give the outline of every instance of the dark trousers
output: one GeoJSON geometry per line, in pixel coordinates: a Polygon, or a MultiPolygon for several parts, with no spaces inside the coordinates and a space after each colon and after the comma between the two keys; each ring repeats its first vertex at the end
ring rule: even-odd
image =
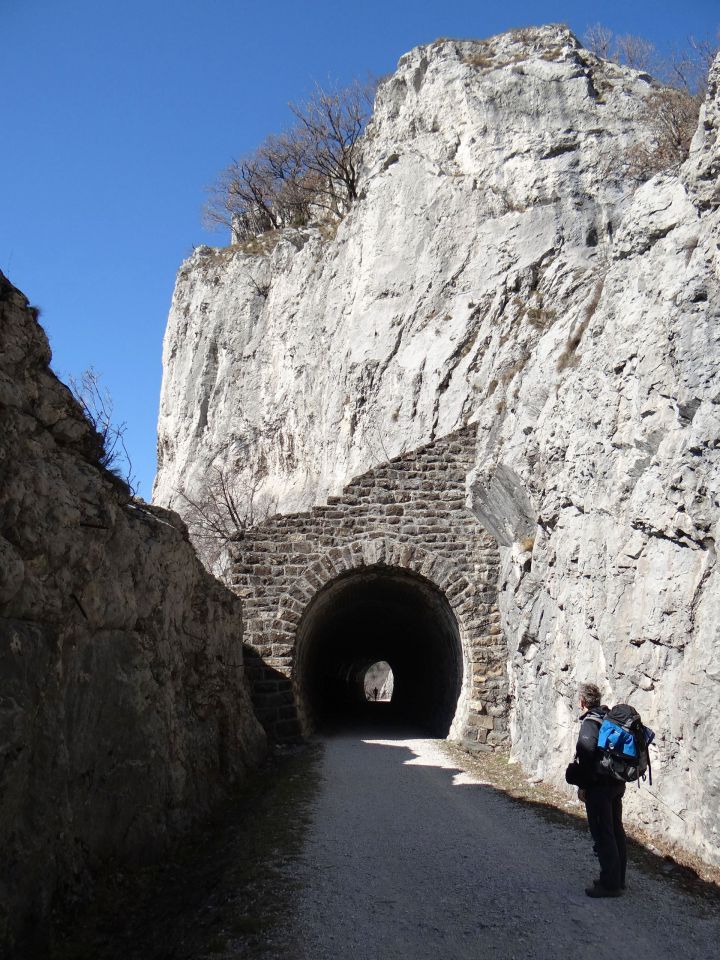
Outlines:
{"type": "Polygon", "coordinates": [[[615,890],[625,883],[626,863],[626,840],[622,820],[622,800],[625,790],[625,784],[619,781],[609,780],[587,787],[585,795],[585,802],[589,826],[594,844],[594,850],[601,867],[600,881],[606,888],[615,890]]]}

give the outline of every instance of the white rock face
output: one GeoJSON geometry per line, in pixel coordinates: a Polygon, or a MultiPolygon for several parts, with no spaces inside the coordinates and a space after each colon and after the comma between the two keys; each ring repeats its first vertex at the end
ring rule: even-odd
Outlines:
{"type": "Polygon", "coordinates": [[[445,41],[411,51],[380,90],[364,150],[364,194],[331,240],[314,228],[261,239],[255,249],[199,250],[180,270],[166,337],[156,500],[182,509],[181,486],[196,493],[210,464],[240,462],[286,510],[307,508],[368,467],[469,422],[478,422],[478,466],[470,480],[472,507],[500,544],[504,562],[499,597],[509,649],[514,754],[530,771],[560,783],[576,737],[576,682],[596,678],[612,701],[630,699],[658,733],[654,786],[630,794],[630,814],[714,863],[720,863],[720,720],[719,600],[714,548],[718,518],[718,314],[720,310],[717,64],[690,158],[681,176],[659,176],[637,190],[624,174],[624,162],[635,144],[650,137],[642,107],[651,86],[646,76],[593,58],[563,27],[510,33],[483,43],[445,41]]]}
{"type": "Polygon", "coordinates": [[[578,680],[599,678],[609,703],[630,700],[658,734],[653,787],[628,791],[627,804],[633,817],[711,862],[720,864],[720,581],[716,564],[720,490],[720,207],[717,127],[719,60],[711,73],[710,96],[682,176],[657,176],[637,191],[598,274],[603,284],[598,303],[583,319],[584,330],[568,365],[558,361],[567,324],[547,333],[530,358],[501,417],[486,407],[480,413],[478,467],[473,488],[474,508],[501,540],[504,563],[500,599],[509,651],[514,706],[511,733],[515,757],[535,773],[558,782],[576,735],[574,695],[578,680]]]}
{"type": "Polygon", "coordinates": [[[328,495],[361,470],[463,425],[490,395],[497,404],[513,371],[533,349],[543,327],[554,319],[548,296],[574,311],[591,293],[590,275],[629,193],[615,168],[638,137],[638,113],[650,85],[636,73],[596,60],[563,28],[547,28],[484,42],[443,42],[417,49],[401,59],[397,73],[381,87],[365,147],[364,195],[329,242],[318,230],[287,231],[242,248],[200,249],[180,269],[166,336],[159,433],[159,469],[154,496],[157,503],[182,506],[179,487],[197,490],[210,463],[241,461],[250,470],[269,470],[266,487],[284,509],[304,508],[328,495]],[[553,278],[541,289],[536,282],[549,271],[553,278]]]}

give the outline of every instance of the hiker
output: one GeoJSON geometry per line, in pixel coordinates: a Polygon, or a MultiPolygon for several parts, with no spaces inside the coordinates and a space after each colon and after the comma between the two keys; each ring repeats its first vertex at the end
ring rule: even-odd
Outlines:
{"type": "Polygon", "coordinates": [[[583,712],[580,718],[582,723],[576,749],[577,763],[579,768],[578,783],[578,799],[585,803],[589,827],[593,839],[594,851],[600,864],[600,876],[585,891],[588,896],[595,898],[620,896],[625,887],[626,861],[626,842],[622,819],[622,799],[625,792],[625,783],[620,780],[599,774],[597,749],[599,729],[609,708],[601,704],[601,695],[597,685],[584,683],[579,686],[579,705],[583,712]]]}
{"type": "Polygon", "coordinates": [[[373,696],[375,701],[377,701],[379,691],[377,687],[374,687],[373,690],[373,696]]]}

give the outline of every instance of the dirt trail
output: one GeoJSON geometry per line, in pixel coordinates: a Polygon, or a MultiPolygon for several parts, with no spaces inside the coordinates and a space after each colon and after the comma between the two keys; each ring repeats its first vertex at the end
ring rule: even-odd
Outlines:
{"type": "Polygon", "coordinates": [[[587,955],[596,960],[657,960],[681,957],[685,960],[709,960],[716,955],[720,934],[720,911],[715,903],[683,891],[655,871],[642,871],[630,860],[627,892],[622,899],[590,900],[583,889],[598,871],[586,832],[551,821],[533,809],[517,804],[478,778],[459,770],[440,740],[386,739],[376,733],[328,738],[324,743],[323,784],[314,803],[304,852],[292,871],[301,882],[296,914],[289,918],[290,933],[305,960],[456,960],[488,958],[495,960],[544,960],[587,955]]]}

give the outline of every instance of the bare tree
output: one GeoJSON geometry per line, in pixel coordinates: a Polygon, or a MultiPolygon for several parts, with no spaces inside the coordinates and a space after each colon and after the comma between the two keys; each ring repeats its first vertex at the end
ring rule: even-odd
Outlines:
{"type": "Polygon", "coordinates": [[[670,53],[663,65],[660,78],[669,85],[685,91],[694,96],[704,96],[707,78],[711,66],[720,48],[720,30],[715,38],[706,37],[701,39],[690,36],[685,47],[679,48],[675,47],[670,53]]]}
{"type": "Polygon", "coordinates": [[[647,99],[644,109],[645,118],[652,135],[652,141],[648,144],[642,143],[633,148],[628,157],[630,174],[643,181],[656,172],[675,169],[687,159],[690,143],[697,127],[699,106],[699,99],[680,89],[664,88],[655,92],[647,99]]]}
{"type": "Polygon", "coordinates": [[[267,137],[254,152],[230,165],[210,189],[204,217],[209,224],[231,226],[234,240],[245,240],[267,231],[293,225],[304,225],[313,218],[341,218],[358,195],[360,137],[370,114],[375,84],[356,82],[342,89],[327,90],[317,86],[306,102],[289,105],[296,121],[286,132],[267,137]]]}
{"type": "Polygon", "coordinates": [[[102,384],[101,375],[91,366],[80,374],[79,378],[72,375],[68,378],[70,390],[81,407],[84,414],[91,424],[100,438],[102,449],[100,464],[124,482],[132,495],[136,495],[138,491],[137,481],[133,474],[132,462],[125,441],[127,426],[126,422],[116,423],[113,418],[114,405],[110,393],[102,384]]]}
{"type": "Polygon", "coordinates": [[[356,81],[342,90],[325,90],[317,84],[311,96],[302,105],[290,104],[298,123],[296,128],[299,139],[305,146],[305,161],[307,172],[316,176],[312,188],[321,204],[335,213],[341,213],[358,197],[359,139],[370,115],[375,88],[375,83],[362,84],[356,81]]]}
{"type": "Polygon", "coordinates": [[[615,37],[613,59],[636,70],[649,72],[653,71],[657,58],[655,45],[645,37],[629,34],[615,37]]]}
{"type": "Polygon", "coordinates": [[[610,29],[599,23],[589,26],[583,37],[587,49],[596,55],[604,59],[611,59],[613,48],[614,34],[610,29]]]}
{"type": "Polygon", "coordinates": [[[690,35],[682,46],[676,45],[667,55],[661,55],[651,41],[641,36],[630,34],[618,35],[599,22],[588,28],[583,38],[587,48],[600,57],[651,73],[661,82],[671,87],[683,90],[693,96],[704,95],[708,72],[720,46],[720,30],[715,38],[707,37],[699,39],[690,35]]]}
{"type": "Polygon", "coordinates": [[[231,226],[241,235],[253,236],[277,228],[280,224],[280,214],[275,199],[275,185],[269,171],[265,169],[261,157],[257,154],[229,164],[209,190],[210,195],[205,208],[205,218],[208,225],[220,225],[231,226]]]}
{"type": "Polygon", "coordinates": [[[193,495],[183,488],[179,492],[185,506],[182,512],[192,538],[207,567],[221,579],[227,579],[228,563],[227,546],[242,539],[246,530],[265,520],[274,513],[277,507],[277,499],[260,495],[260,487],[266,472],[258,468],[250,471],[224,465],[210,467],[203,481],[201,491],[193,495]]]}
{"type": "MultiPolygon", "coordinates": [[[[392,446],[392,440],[397,434],[397,428],[393,423],[390,427],[385,418],[375,413],[371,415],[366,414],[358,428],[358,433],[362,440],[369,457],[371,466],[378,466],[404,454],[407,450],[407,438],[404,438],[399,450],[392,455],[388,446],[392,446]]],[[[391,416],[393,420],[397,419],[398,411],[391,416]]]]}

